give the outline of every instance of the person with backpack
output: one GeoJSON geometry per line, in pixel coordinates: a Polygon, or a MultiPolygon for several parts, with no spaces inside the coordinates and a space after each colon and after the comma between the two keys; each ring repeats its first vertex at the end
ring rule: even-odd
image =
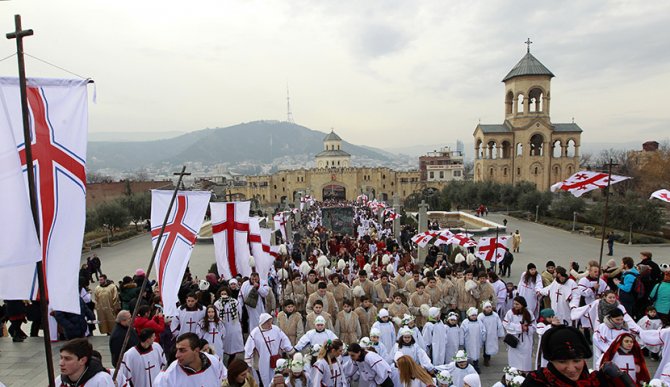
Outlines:
{"type": "Polygon", "coordinates": [[[635,303],[639,295],[642,297],[645,293],[642,281],[638,280],[639,274],[638,270],[634,266],[634,260],[630,257],[624,257],[622,260],[622,268],[623,272],[622,276],[622,280],[617,279],[613,279],[614,284],[617,286],[619,300],[626,310],[629,315],[634,315],[635,303]]]}
{"type": "Polygon", "coordinates": [[[670,267],[664,264],[664,270],[663,272],[664,276],[662,281],[653,287],[650,294],[650,298],[656,311],[664,326],[670,325],[670,267]]]}

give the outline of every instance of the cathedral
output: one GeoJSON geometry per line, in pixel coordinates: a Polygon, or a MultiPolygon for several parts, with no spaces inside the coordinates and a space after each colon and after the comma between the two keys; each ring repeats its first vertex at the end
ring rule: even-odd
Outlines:
{"type": "Polygon", "coordinates": [[[513,184],[520,182],[532,182],[538,190],[548,190],[552,184],[567,178],[579,169],[579,148],[582,129],[576,123],[552,123],[550,118],[551,80],[555,75],[530,53],[530,41],[527,41],[528,49],[526,54],[509,72],[502,81],[505,87],[504,101],[505,121],[501,124],[478,124],[473,134],[475,147],[474,180],[513,184]]]}

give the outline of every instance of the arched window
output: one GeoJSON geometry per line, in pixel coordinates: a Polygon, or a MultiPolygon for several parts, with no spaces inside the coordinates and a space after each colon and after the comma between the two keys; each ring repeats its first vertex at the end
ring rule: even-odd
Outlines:
{"type": "Polygon", "coordinates": [[[576,151],[576,144],[574,140],[570,139],[567,143],[566,148],[566,156],[569,157],[575,157],[576,151]]]}
{"type": "Polygon", "coordinates": [[[480,159],[483,158],[482,140],[481,139],[477,139],[475,145],[475,155],[476,159],[480,159]]]}
{"type": "Polygon", "coordinates": [[[552,147],[552,157],[554,158],[558,158],[562,157],[562,144],[560,140],[557,140],[553,142],[552,147]]]}
{"type": "Polygon", "coordinates": [[[537,88],[534,88],[529,91],[529,112],[543,112],[543,93],[541,89],[537,88]]]}
{"type": "Polygon", "coordinates": [[[540,134],[535,134],[531,137],[530,142],[530,155],[533,156],[543,156],[543,144],[544,140],[542,135],[540,134]]]}
{"type": "Polygon", "coordinates": [[[523,93],[518,95],[517,104],[517,113],[524,113],[524,105],[525,101],[523,93]]]}
{"type": "Polygon", "coordinates": [[[494,168],[490,168],[490,176],[493,176],[494,174],[494,168]]]}
{"type": "Polygon", "coordinates": [[[487,158],[490,159],[497,159],[497,145],[495,141],[489,141],[487,145],[487,158]]]}
{"type": "Polygon", "coordinates": [[[505,168],[507,167],[503,168],[503,175],[506,176],[507,176],[507,168],[505,168]]]}
{"type": "Polygon", "coordinates": [[[516,156],[518,157],[523,156],[523,144],[521,143],[517,143],[516,148],[516,156]]]}
{"type": "Polygon", "coordinates": [[[512,114],[513,110],[513,106],[514,96],[512,91],[509,91],[506,96],[505,105],[506,103],[506,109],[505,107],[506,114],[512,114]]]}
{"type": "Polygon", "coordinates": [[[511,156],[511,143],[508,141],[506,140],[502,142],[502,158],[505,159],[509,159],[511,156]]]}

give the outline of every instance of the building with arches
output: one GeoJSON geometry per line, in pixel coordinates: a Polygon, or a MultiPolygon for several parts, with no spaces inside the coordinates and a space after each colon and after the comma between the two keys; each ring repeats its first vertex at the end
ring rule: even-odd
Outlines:
{"type": "Polygon", "coordinates": [[[503,124],[478,124],[473,134],[475,147],[474,180],[514,184],[524,181],[534,183],[538,190],[548,190],[552,184],[565,179],[579,169],[579,149],[582,129],[576,123],[552,123],[550,118],[551,80],[555,75],[532,55],[529,48],[526,55],[512,68],[502,81],[505,87],[504,109],[505,117],[503,124]]]}
{"type": "Polygon", "coordinates": [[[324,139],[324,150],[316,155],[315,158],[317,168],[326,168],[335,167],[348,168],[350,165],[351,155],[343,150],[341,149],[342,139],[332,130],[324,139]]]}

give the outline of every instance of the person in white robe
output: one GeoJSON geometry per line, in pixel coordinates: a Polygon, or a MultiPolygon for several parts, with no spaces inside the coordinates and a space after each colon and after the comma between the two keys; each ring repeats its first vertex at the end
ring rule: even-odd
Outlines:
{"type": "Polygon", "coordinates": [[[266,281],[260,279],[258,273],[252,273],[248,281],[245,281],[242,285],[240,292],[240,303],[242,303],[246,309],[248,317],[248,322],[249,332],[259,326],[259,318],[262,313],[265,313],[265,303],[264,298],[268,296],[270,289],[266,281]],[[253,305],[253,298],[257,299],[255,305],[253,305]],[[251,294],[256,293],[257,297],[251,294]]]}
{"type": "Polygon", "coordinates": [[[401,329],[400,328],[396,337],[396,342],[401,336],[400,330],[405,327],[409,328],[412,332],[414,339],[419,347],[425,351],[426,351],[426,348],[422,333],[416,325],[415,320],[415,316],[409,314],[405,314],[401,321],[400,325],[401,329]]]}
{"type": "Polygon", "coordinates": [[[536,325],[535,317],[526,309],[526,299],[517,295],[515,298],[512,310],[508,311],[502,322],[507,334],[512,335],[518,339],[518,344],[515,348],[508,345],[508,362],[509,366],[514,367],[523,372],[528,372],[534,370],[532,353],[534,336],[536,325]]]}
{"type": "Polygon", "coordinates": [[[262,313],[259,317],[259,326],[253,329],[249,335],[245,344],[245,360],[252,368],[257,369],[263,384],[269,387],[274,374],[274,368],[271,360],[276,361],[282,352],[291,352],[293,348],[287,336],[276,326],[272,324],[273,321],[272,316],[266,313],[262,313]],[[256,355],[258,360],[254,362],[256,355]]]}
{"type": "Polygon", "coordinates": [[[312,374],[311,379],[313,386],[328,387],[344,387],[348,386],[348,382],[344,374],[343,363],[342,365],[341,356],[343,352],[343,343],[339,340],[335,340],[321,347],[316,361],[312,367],[312,374]]]}
{"type": "Polygon", "coordinates": [[[378,329],[374,328],[370,330],[369,348],[373,348],[374,352],[381,356],[386,362],[390,364],[393,359],[393,354],[390,352],[392,348],[387,348],[381,340],[381,333],[378,329]]]}
{"type": "Polygon", "coordinates": [[[593,336],[594,358],[594,369],[599,369],[601,364],[602,354],[607,350],[617,337],[623,333],[634,333],[639,334],[640,331],[638,326],[631,327],[625,322],[624,314],[620,309],[616,308],[608,313],[604,320],[596,329],[593,336]],[[595,352],[596,347],[598,354],[597,359],[595,352]]]}
{"type": "Polygon", "coordinates": [[[393,346],[395,342],[396,338],[396,334],[395,327],[389,315],[389,312],[383,308],[378,311],[378,318],[372,326],[371,329],[379,329],[381,336],[381,340],[384,345],[386,349],[390,350],[393,346]]]}
{"type": "Polygon", "coordinates": [[[223,381],[227,378],[227,370],[219,358],[200,351],[199,342],[200,340],[196,334],[192,333],[188,333],[178,337],[176,345],[177,359],[165,371],[158,374],[154,380],[153,386],[158,387],[191,386],[220,386],[223,381]]]}
{"type": "Polygon", "coordinates": [[[140,332],[139,337],[140,343],[126,351],[123,356],[122,362],[119,371],[130,385],[137,387],[151,387],[156,377],[167,363],[162,348],[159,344],[154,342],[155,338],[155,331],[150,328],[145,328],[140,332]]]}
{"type": "Polygon", "coordinates": [[[463,331],[460,327],[458,323],[458,314],[454,312],[450,312],[448,315],[446,325],[445,323],[446,335],[446,344],[444,356],[445,360],[445,364],[449,362],[456,354],[459,349],[464,346],[464,338],[463,331]]]}
{"type": "Polygon", "coordinates": [[[359,386],[361,385],[361,381],[370,386],[377,386],[391,381],[392,369],[388,363],[379,355],[373,352],[368,352],[358,344],[355,343],[349,346],[348,351],[349,357],[358,369],[359,377],[359,386]]]}
{"type": "MultiPolygon", "coordinates": [[[[244,351],[244,340],[242,330],[241,319],[242,313],[241,304],[235,297],[230,297],[228,288],[222,288],[220,291],[220,298],[213,304],[218,312],[220,319],[223,323],[226,334],[223,338],[223,352],[220,356],[233,356],[244,351]]],[[[235,279],[231,279],[229,282],[236,281],[235,279]]]]}
{"type": "Polygon", "coordinates": [[[489,367],[491,356],[496,355],[499,351],[499,340],[506,335],[500,316],[493,310],[492,302],[486,301],[482,304],[483,310],[477,317],[477,318],[484,326],[486,334],[484,344],[484,351],[483,355],[484,359],[484,365],[489,367]]]}
{"type": "Polygon", "coordinates": [[[431,307],[428,312],[428,320],[424,326],[423,337],[429,355],[434,366],[442,365],[446,364],[449,360],[447,357],[447,343],[446,326],[439,318],[441,313],[440,308],[435,307],[431,307]]]}
{"type": "MultiPolygon", "coordinates": [[[[583,297],[584,305],[590,304],[601,297],[608,288],[607,284],[600,276],[600,269],[597,261],[589,262],[588,275],[579,279],[578,284],[578,293],[579,299],[583,297]]],[[[590,337],[594,328],[589,318],[583,316],[580,321],[586,337],[590,337]]],[[[572,302],[572,306],[579,306],[581,301],[577,300],[572,302]]]]}
{"type": "Polygon", "coordinates": [[[435,369],[430,359],[424,350],[416,342],[413,335],[413,331],[407,327],[400,328],[399,336],[400,336],[393,348],[392,352],[396,361],[401,356],[406,355],[410,357],[418,364],[428,371],[432,373],[435,369]]]}
{"type": "Polygon", "coordinates": [[[446,365],[438,368],[438,370],[446,370],[450,373],[454,387],[463,387],[464,383],[464,379],[466,375],[475,374],[477,373],[474,367],[467,361],[468,357],[467,353],[463,350],[459,350],[454,357],[454,361],[453,361],[446,365]]]}
{"type": "Polygon", "coordinates": [[[205,315],[205,307],[199,304],[197,301],[196,295],[191,293],[186,297],[186,304],[179,307],[177,311],[177,315],[172,318],[170,327],[173,337],[178,337],[186,333],[193,333],[197,335],[199,334],[200,324],[205,315]]]}
{"type": "Polygon", "coordinates": [[[543,285],[541,275],[537,270],[535,264],[529,263],[527,266],[527,270],[521,274],[521,278],[517,287],[517,291],[518,295],[524,297],[528,306],[527,310],[536,318],[539,311],[538,304],[538,292],[542,289],[543,285]]]}
{"type": "Polygon", "coordinates": [[[306,363],[302,353],[297,352],[293,356],[289,363],[289,374],[286,376],[285,381],[287,387],[311,387],[310,378],[310,373],[305,372],[305,367],[306,363]]]}
{"type": "Polygon", "coordinates": [[[670,327],[654,330],[642,330],[639,335],[640,338],[645,345],[661,345],[662,347],[661,360],[655,373],[654,378],[662,380],[670,384],[670,345],[666,344],[670,342],[670,327]]]}
{"type": "Polygon", "coordinates": [[[224,340],[226,335],[225,324],[220,320],[217,312],[215,306],[209,306],[206,310],[206,316],[200,324],[200,338],[205,339],[214,350],[215,354],[220,358],[223,359],[224,353],[224,340]]]}
{"type": "MultiPolygon", "coordinates": [[[[653,306],[649,306],[646,310],[646,315],[637,321],[637,325],[642,329],[647,330],[656,330],[661,329],[663,325],[662,321],[659,317],[656,310],[653,306]]],[[[642,349],[647,349],[649,352],[652,360],[658,360],[658,356],[662,349],[662,346],[657,346],[645,345],[638,336],[637,340],[640,345],[642,349]]]]}
{"type": "Polygon", "coordinates": [[[602,355],[601,363],[611,362],[617,365],[620,370],[628,374],[632,380],[639,386],[651,380],[644,356],[640,347],[635,338],[632,334],[621,334],[614,340],[606,352],[602,355]]]}
{"type": "Polygon", "coordinates": [[[330,330],[326,328],[326,319],[322,316],[318,316],[315,320],[315,329],[310,330],[301,337],[294,347],[295,351],[300,352],[305,348],[309,348],[317,344],[322,345],[328,340],[334,340],[338,337],[330,330]]]}
{"type": "Polygon", "coordinates": [[[577,285],[575,281],[569,278],[565,268],[559,266],[555,270],[555,279],[551,284],[539,290],[539,294],[550,297],[551,307],[555,313],[556,317],[560,319],[565,325],[572,325],[571,310],[571,302],[574,303],[572,307],[578,306],[579,300],[579,294],[577,290],[577,285]]]}
{"type": "Polygon", "coordinates": [[[479,361],[481,349],[486,339],[486,330],[484,324],[478,320],[478,308],[472,307],[466,311],[467,318],[461,323],[461,328],[463,332],[464,342],[464,347],[471,363],[477,372],[480,372],[479,365],[479,361]]]}

